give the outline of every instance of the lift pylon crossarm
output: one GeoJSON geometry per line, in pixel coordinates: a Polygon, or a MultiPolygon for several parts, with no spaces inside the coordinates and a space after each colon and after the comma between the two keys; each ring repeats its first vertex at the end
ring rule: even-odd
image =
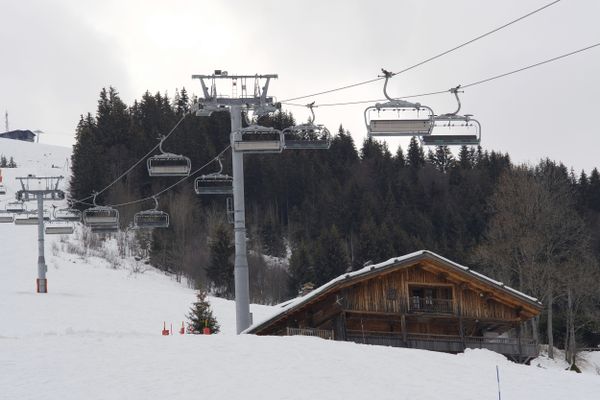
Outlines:
{"type": "Polygon", "coordinates": [[[365,109],[364,114],[365,123],[369,137],[376,136],[421,136],[431,134],[433,127],[433,122],[434,112],[430,107],[417,103],[413,103],[400,99],[392,98],[387,91],[388,83],[393,74],[388,71],[382,69],[385,79],[383,91],[388,102],[382,103],[378,103],[365,109]]]}

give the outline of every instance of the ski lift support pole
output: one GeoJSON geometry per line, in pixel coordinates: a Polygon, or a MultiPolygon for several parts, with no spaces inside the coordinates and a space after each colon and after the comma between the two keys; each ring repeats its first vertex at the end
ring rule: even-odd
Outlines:
{"type": "MultiPolygon", "coordinates": [[[[192,75],[192,79],[199,79],[202,86],[204,98],[199,100],[199,109],[195,115],[208,116],[213,112],[230,111],[231,127],[230,140],[239,139],[240,131],[242,127],[242,113],[245,108],[251,108],[255,115],[264,115],[277,109],[272,97],[267,97],[270,79],[277,79],[277,74],[261,75],[229,75],[226,71],[216,70],[212,75],[192,75]],[[230,97],[218,96],[215,81],[224,79],[236,80],[255,79],[255,91],[250,95],[243,91],[240,97],[230,97]],[[262,89],[258,84],[260,79],[267,80],[262,89]],[[209,89],[205,80],[212,83],[209,89]]],[[[232,150],[232,167],[233,183],[235,252],[234,272],[236,314],[236,332],[239,334],[250,326],[252,322],[249,306],[249,277],[247,257],[245,215],[243,152],[232,150]]]]}
{"type": "Polygon", "coordinates": [[[37,200],[38,226],[38,261],[37,263],[38,277],[36,281],[36,291],[39,293],[47,293],[47,281],[46,277],[47,267],[45,262],[44,249],[44,200],[61,200],[65,198],[64,192],[58,189],[59,182],[64,176],[48,177],[37,177],[32,175],[25,177],[18,177],[15,179],[20,181],[22,189],[16,193],[17,200],[24,201],[28,201],[37,200]]]}

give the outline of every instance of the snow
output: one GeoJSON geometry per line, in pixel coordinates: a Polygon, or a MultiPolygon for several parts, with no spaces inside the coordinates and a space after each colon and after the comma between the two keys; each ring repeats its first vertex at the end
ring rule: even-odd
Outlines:
{"type": "MultiPolygon", "coordinates": [[[[190,286],[132,259],[121,260],[117,266],[91,252],[86,256],[68,253],[69,246],[77,246],[75,239],[62,240],[58,237],[47,237],[46,256],[48,266],[49,294],[35,294],[37,247],[36,226],[0,225],[0,399],[125,399],[132,400],[170,398],[181,400],[202,398],[213,399],[387,399],[497,399],[496,366],[500,369],[502,399],[542,400],[599,398],[600,378],[596,369],[600,362],[600,352],[588,353],[583,375],[563,370],[562,364],[543,363],[539,358],[529,366],[514,364],[498,354],[484,350],[471,350],[459,355],[331,341],[310,337],[265,337],[235,334],[235,307],[232,301],[210,298],[213,309],[223,329],[222,335],[160,335],[164,321],[178,329],[196,296],[190,286]]],[[[66,168],[52,169],[53,158],[44,149],[29,167],[14,156],[21,167],[16,171],[3,170],[5,175],[43,173],[49,168],[68,176],[66,168]]],[[[280,308],[252,305],[255,320],[267,317],[280,308]]],[[[105,250],[112,255],[114,243],[109,242],[105,250]]],[[[9,153],[0,144],[0,153],[9,153]]]]}

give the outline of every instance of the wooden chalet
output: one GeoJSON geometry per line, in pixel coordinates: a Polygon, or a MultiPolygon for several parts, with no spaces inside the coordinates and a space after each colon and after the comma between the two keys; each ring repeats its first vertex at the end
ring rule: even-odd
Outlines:
{"type": "Polygon", "coordinates": [[[543,306],[536,299],[429,251],[423,250],[355,271],[341,276],[301,297],[283,305],[281,311],[267,319],[248,328],[245,332],[260,335],[303,335],[318,336],[329,339],[369,344],[414,348],[456,353],[468,348],[485,348],[503,354],[516,361],[524,362],[538,354],[537,342],[525,335],[524,323],[540,313],[543,306]]]}

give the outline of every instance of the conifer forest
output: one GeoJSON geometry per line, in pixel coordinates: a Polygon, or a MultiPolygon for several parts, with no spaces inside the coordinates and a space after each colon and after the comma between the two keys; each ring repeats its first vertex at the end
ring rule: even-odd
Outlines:
{"type": "MultiPolygon", "coordinates": [[[[425,248],[464,264],[540,299],[546,308],[533,332],[547,343],[571,349],[599,341],[600,334],[600,171],[574,171],[557,160],[543,159],[529,166],[511,163],[510,155],[479,147],[422,147],[414,137],[406,148],[389,148],[384,141],[368,140],[358,144],[339,122],[329,151],[285,151],[279,155],[247,155],[244,160],[251,302],[274,304],[296,296],[301,285],[310,281],[318,286],[346,272],[425,248]]],[[[194,100],[184,88],[175,92],[174,96],[146,93],[131,105],[124,104],[114,87],[101,91],[96,112],[82,116],[78,124],[72,162],[71,198],[82,199],[113,181],[157,144],[159,135],[165,135],[189,109],[194,100]]],[[[170,213],[170,228],[136,233],[140,246],[148,248],[150,264],[162,270],[192,279],[196,285],[222,297],[233,298],[233,229],[227,218],[226,197],[196,195],[191,177],[159,197],[160,209],[170,213]]],[[[219,111],[208,118],[186,117],[163,145],[163,151],[190,157],[193,171],[209,163],[198,175],[218,171],[218,164],[210,161],[229,146],[230,120],[228,113],[219,111]]],[[[156,193],[180,180],[176,177],[150,178],[144,162],[98,197],[98,204],[119,204],[156,193]]],[[[259,124],[283,129],[296,123],[291,113],[282,111],[260,119],[259,124]]],[[[122,229],[132,222],[135,212],[155,207],[152,201],[120,207],[122,229]]],[[[231,169],[230,151],[222,156],[225,173],[231,169]]]]}

